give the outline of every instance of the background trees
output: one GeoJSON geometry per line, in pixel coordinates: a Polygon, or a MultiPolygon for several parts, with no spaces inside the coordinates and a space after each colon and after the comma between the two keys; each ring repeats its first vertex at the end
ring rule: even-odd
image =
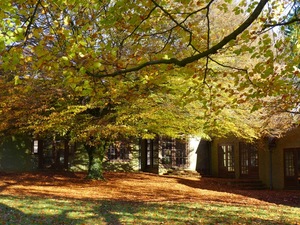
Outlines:
{"type": "MultiPolygon", "coordinates": [[[[105,143],[118,138],[130,136],[151,138],[156,135],[181,136],[185,134],[198,135],[203,137],[236,135],[249,140],[272,133],[274,126],[269,121],[277,114],[295,109],[298,105],[298,89],[294,88],[300,72],[294,67],[298,61],[298,54],[295,48],[286,48],[290,42],[278,26],[296,24],[299,20],[296,2],[259,0],[259,2],[218,0],[204,1],[102,1],[60,0],[54,1],[38,0],[36,1],[6,1],[0,3],[1,30],[0,39],[1,73],[1,131],[18,131],[31,132],[36,136],[51,135],[67,136],[70,140],[85,142],[89,155],[98,152],[99,157],[103,157],[105,143]]],[[[290,119],[285,124],[289,127],[293,118],[286,116],[290,119]]],[[[101,159],[96,167],[98,172],[101,167],[101,159]]]]}

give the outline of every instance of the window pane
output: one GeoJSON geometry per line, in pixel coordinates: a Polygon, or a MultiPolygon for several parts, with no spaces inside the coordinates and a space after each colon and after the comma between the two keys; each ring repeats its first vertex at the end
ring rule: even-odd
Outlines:
{"type": "Polygon", "coordinates": [[[222,145],[221,148],[221,153],[223,157],[223,163],[222,161],[223,165],[222,166],[228,169],[227,170],[227,171],[232,172],[234,172],[234,153],[233,146],[231,145],[222,145]]]}
{"type": "Polygon", "coordinates": [[[232,171],[230,172],[234,171],[234,155],[233,148],[232,146],[228,146],[228,171],[232,171]]]}
{"type": "Polygon", "coordinates": [[[162,163],[165,164],[172,164],[172,152],[174,152],[176,151],[175,144],[175,139],[166,139],[162,140],[162,163]]]}
{"type": "Polygon", "coordinates": [[[34,140],[33,153],[36,154],[38,153],[38,140],[34,140]]]}
{"type": "Polygon", "coordinates": [[[226,152],[226,146],[221,146],[223,158],[223,162],[222,162],[224,167],[227,167],[227,152],[226,154],[227,150],[226,152]]]}
{"type": "Polygon", "coordinates": [[[148,139],[147,141],[146,150],[147,160],[147,164],[148,166],[151,165],[151,140],[148,139]]]}
{"type": "Polygon", "coordinates": [[[248,150],[244,148],[242,149],[241,150],[241,173],[243,174],[247,174],[249,173],[249,169],[248,164],[249,164],[248,155],[248,150]]]}
{"type": "Polygon", "coordinates": [[[258,167],[258,151],[256,146],[251,146],[250,151],[250,166],[254,167],[258,167]]]}
{"type": "Polygon", "coordinates": [[[131,146],[129,142],[125,141],[117,141],[109,145],[108,149],[107,154],[109,160],[127,160],[129,159],[129,155],[131,150],[131,146]]]}
{"type": "Polygon", "coordinates": [[[294,160],[294,155],[292,151],[288,151],[286,152],[285,153],[285,165],[286,169],[285,167],[286,176],[293,176],[295,175],[294,160]]]}

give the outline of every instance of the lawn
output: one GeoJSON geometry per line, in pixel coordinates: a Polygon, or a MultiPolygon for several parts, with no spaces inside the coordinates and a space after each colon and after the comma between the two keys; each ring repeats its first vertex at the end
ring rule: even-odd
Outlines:
{"type": "Polygon", "coordinates": [[[214,179],[196,178],[171,177],[140,173],[109,173],[105,175],[107,181],[88,181],[84,179],[83,174],[75,174],[24,173],[20,174],[0,174],[0,224],[87,224],[201,224],[300,224],[300,191],[268,191],[240,190],[224,185],[218,185],[218,180],[214,179]]]}

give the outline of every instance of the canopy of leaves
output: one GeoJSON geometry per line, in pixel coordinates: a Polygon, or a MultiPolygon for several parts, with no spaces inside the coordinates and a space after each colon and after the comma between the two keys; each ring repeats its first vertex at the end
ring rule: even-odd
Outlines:
{"type": "MultiPolygon", "coordinates": [[[[292,110],[298,106],[298,87],[299,71],[295,66],[299,61],[299,53],[295,47],[289,48],[291,42],[278,27],[299,22],[298,10],[291,18],[289,11],[297,7],[294,2],[283,0],[279,1],[263,0],[258,1],[204,0],[182,1],[173,0],[125,1],[39,0],[19,1],[1,1],[0,6],[1,29],[0,38],[0,79],[1,91],[0,124],[1,131],[12,132],[16,130],[29,131],[38,136],[49,135],[68,135],[75,140],[88,141],[91,136],[100,138],[115,139],[121,136],[135,136],[149,138],[159,135],[177,136],[188,135],[199,135],[203,137],[234,135],[249,139],[257,138],[261,135],[273,134],[274,127],[268,122],[273,115],[292,110]]],[[[295,117],[287,116],[286,129],[290,128],[295,117]]]]}

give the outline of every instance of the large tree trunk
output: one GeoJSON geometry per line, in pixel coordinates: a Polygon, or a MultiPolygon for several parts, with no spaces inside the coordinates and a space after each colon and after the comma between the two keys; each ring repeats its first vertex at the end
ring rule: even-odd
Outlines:
{"type": "Polygon", "coordinates": [[[93,146],[88,144],[85,145],[85,148],[87,152],[89,161],[88,167],[88,171],[87,178],[89,179],[93,179],[100,180],[104,179],[103,173],[103,169],[102,165],[105,153],[105,141],[104,143],[97,146],[93,146]]]}

